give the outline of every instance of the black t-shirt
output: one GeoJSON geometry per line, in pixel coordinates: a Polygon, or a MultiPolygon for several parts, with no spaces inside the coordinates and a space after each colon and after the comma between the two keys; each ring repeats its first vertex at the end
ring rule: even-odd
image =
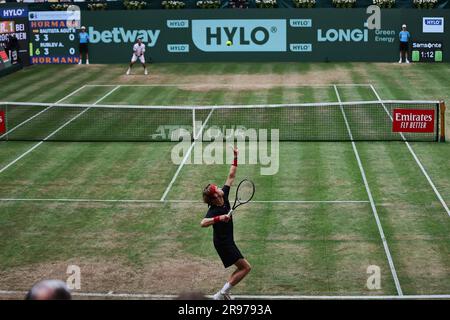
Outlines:
{"type": "MultiPolygon", "coordinates": [[[[220,221],[215,223],[213,226],[214,231],[213,234],[213,241],[215,246],[226,245],[234,243],[233,229],[233,222],[231,218],[228,222],[224,222],[220,221]]],[[[211,218],[222,215],[228,213],[231,207],[228,199],[230,190],[230,186],[224,185],[222,189],[224,193],[224,205],[219,207],[214,205],[209,208],[205,218],[211,218]]]]}

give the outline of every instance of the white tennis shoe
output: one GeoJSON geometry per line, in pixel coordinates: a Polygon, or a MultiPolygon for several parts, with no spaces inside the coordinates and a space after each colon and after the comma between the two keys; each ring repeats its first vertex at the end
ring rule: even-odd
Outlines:
{"type": "Polygon", "coordinates": [[[232,294],[227,293],[223,293],[221,291],[217,292],[217,293],[213,295],[213,300],[234,300],[234,298],[230,295],[232,294]]]}
{"type": "Polygon", "coordinates": [[[219,292],[217,292],[217,293],[213,295],[213,300],[224,300],[223,295],[219,292]]]}

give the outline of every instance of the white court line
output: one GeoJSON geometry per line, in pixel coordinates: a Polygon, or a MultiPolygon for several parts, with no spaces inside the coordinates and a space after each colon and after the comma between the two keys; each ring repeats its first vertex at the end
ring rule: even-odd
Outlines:
{"type": "Polygon", "coordinates": [[[80,91],[87,86],[85,85],[84,85],[56,102],[55,103],[36,114],[9,130],[5,133],[0,136],[0,139],[14,131],[35,118],[41,114],[45,112],[49,109],[53,108],[56,104],[58,104],[64,100],[75,94],[80,91]]]}
{"type": "Polygon", "coordinates": [[[210,117],[215,109],[213,107],[209,113],[202,126],[199,131],[198,135],[196,137],[194,131],[193,135],[194,133],[194,140],[187,152],[185,156],[179,166],[176,172],[161,198],[160,201],[164,201],[171,188],[178,176],[181,171],[182,168],[186,162],[191,153],[191,152],[197,141],[197,138],[200,137],[204,128],[208,122],[210,117]]]}
{"type": "MultiPolygon", "coordinates": [[[[341,104],[341,110],[347,129],[352,145],[355,156],[363,179],[367,194],[369,198],[373,213],[376,221],[380,236],[382,240],[385,252],[388,259],[389,264],[394,281],[399,296],[403,295],[399,280],[398,279],[396,270],[390,252],[384,233],[377,211],[371,192],[365,173],[365,171],[362,165],[356,145],[354,141],[353,136],[343,107],[341,104]]],[[[336,84],[334,87],[339,103],[341,100],[336,84]]]]}
{"type": "MultiPolygon", "coordinates": [[[[405,295],[401,296],[389,295],[366,296],[362,295],[345,296],[297,295],[232,295],[238,300],[316,300],[417,300],[450,299],[450,294],[437,294],[433,295],[405,295]]],[[[156,294],[134,293],[118,293],[110,292],[106,293],[98,292],[80,292],[74,291],[70,293],[75,297],[112,298],[128,298],[133,299],[140,298],[158,300],[175,300],[179,295],[167,294],[156,294]]],[[[26,291],[0,290],[0,295],[21,295],[25,297],[26,291]]],[[[205,295],[206,298],[212,299],[212,295],[205,295]]]]}
{"type": "MultiPolygon", "coordinates": [[[[89,202],[93,203],[97,202],[102,203],[190,203],[205,204],[198,200],[167,200],[145,199],[86,199],[64,198],[0,198],[0,202],[68,202],[89,202]]],[[[369,203],[369,201],[361,200],[326,200],[322,201],[318,200],[253,200],[252,203],[318,203],[331,203],[329,204],[338,203],[369,203]]]]}
{"type": "MultiPolygon", "coordinates": [[[[46,137],[43,140],[36,144],[18,157],[8,164],[1,169],[0,170],[0,174],[2,173],[11,166],[30,153],[37,148],[42,144],[49,139],[58,132],[73,121],[75,120],[90,109],[90,107],[84,110],[66,122],[61,126],[46,137]]],[[[94,105],[101,101],[108,96],[113,92],[119,88],[121,86],[117,86],[117,87],[110,91],[94,103],[94,105]]]]}
{"type": "MultiPolygon", "coordinates": [[[[434,192],[449,216],[450,218],[450,211],[446,203],[428,174],[424,167],[420,161],[412,148],[409,143],[406,139],[402,132],[401,134],[400,132],[402,138],[413,157],[432,188],[434,192]]],[[[378,93],[375,89],[373,85],[369,85],[374,93],[379,101],[380,101],[385,111],[392,121],[393,121],[393,119],[390,113],[387,109],[381,98],[378,93]]]]}
{"type": "MultiPolygon", "coordinates": [[[[313,300],[404,300],[435,299],[450,299],[450,295],[420,295],[398,296],[319,296],[297,295],[234,295],[232,296],[238,300],[313,300]]],[[[176,299],[178,295],[136,294],[127,294],[113,293],[101,294],[91,293],[80,293],[74,292],[73,296],[98,297],[119,297],[130,298],[137,297],[155,299],[159,300],[168,299],[176,299]]],[[[206,298],[212,299],[213,295],[205,295],[206,298]]]]}
{"type": "MultiPolygon", "coordinates": [[[[166,87],[191,86],[202,87],[206,86],[210,87],[212,84],[197,84],[193,85],[192,83],[178,83],[180,84],[172,83],[165,84],[120,84],[121,88],[122,87],[166,87]]],[[[333,84],[292,84],[291,88],[292,87],[306,87],[329,88],[333,88],[333,84]]],[[[270,83],[258,84],[256,83],[251,85],[257,87],[278,86],[285,86],[288,84],[278,83],[270,83]]],[[[337,84],[340,86],[344,86],[352,87],[350,86],[363,87],[367,87],[371,84],[358,84],[344,83],[342,84],[337,84]]],[[[107,87],[120,85],[118,84],[89,84],[85,86],[94,87],[107,87]]],[[[241,84],[219,83],[213,84],[218,87],[235,87],[241,84]]],[[[288,87],[290,87],[290,83],[288,87]]]]}

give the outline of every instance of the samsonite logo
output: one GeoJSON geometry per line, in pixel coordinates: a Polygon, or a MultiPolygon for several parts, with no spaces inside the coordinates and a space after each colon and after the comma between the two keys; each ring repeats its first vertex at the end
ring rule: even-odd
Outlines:
{"type": "Polygon", "coordinates": [[[318,42],[368,42],[368,28],[362,29],[330,29],[326,30],[318,29],[317,32],[317,38],[318,42]]]}
{"type": "Polygon", "coordinates": [[[192,36],[193,42],[198,49],[208,52],[275,52],[286,51],[286,19],[281,19],[249,20],[239,19],[234,20],[192,20],[192,36]],[[231,47],[226,45],[227,41],[232,41],[231,47]]]}
{"type": "Polygon", "coordinates": [[[423,17],[423,33],[443,33],[444,31],[444,18],[440,17],[423,17]]]}

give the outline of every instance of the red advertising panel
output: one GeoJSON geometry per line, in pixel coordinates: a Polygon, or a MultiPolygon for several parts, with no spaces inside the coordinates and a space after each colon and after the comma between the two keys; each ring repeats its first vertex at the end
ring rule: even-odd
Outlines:
{"type": "Polygon", "coordinates": [[[9,60],[8,56],[2,47],[0,45],[0,59],[4,62],[8,62],[9,60]]]}
{"type": "Polygon", "coordinates": [[[434,132],[435,112],[434,110],[426,109],[394,109],[393,116],[393,126],[392,128],[393,132],[411,132],[426,133],[430,133],[434,132]]]}
{"type": "Polygon", "coordinates": [[[4,134],[6,131],[5,119],[5,115],[4,111],[0,111],[0,134],[4,134]]]}

